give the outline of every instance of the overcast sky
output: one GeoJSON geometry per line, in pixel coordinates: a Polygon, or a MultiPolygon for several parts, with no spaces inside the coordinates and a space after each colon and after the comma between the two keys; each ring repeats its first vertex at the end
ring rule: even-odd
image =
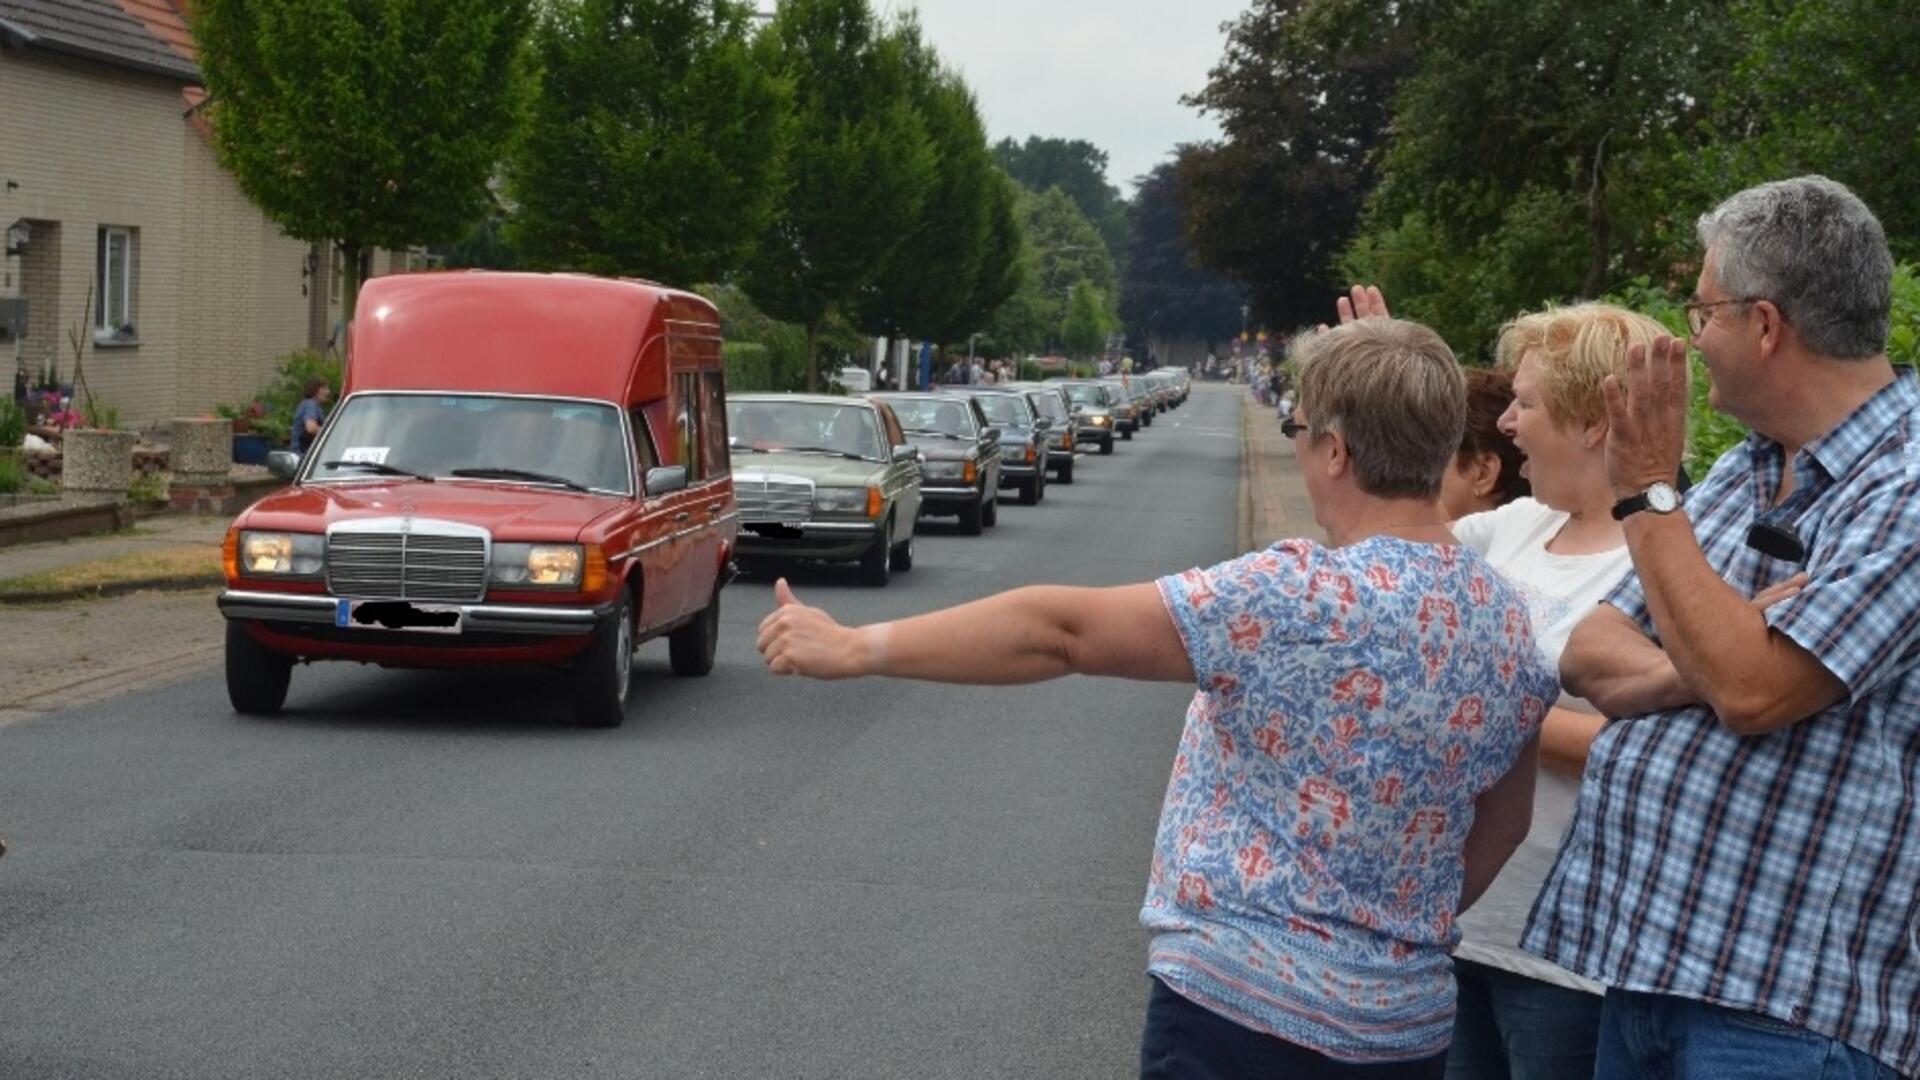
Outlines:
{"type": "Polygon", "coordinates": [[[1134,180],[1168,156],[1176,144],[1214,137],[1218,127],[1181,103],[1180,96],[1200,89],[1225,48],[1221,25],[1245,10],[1251,0],[873,0],[881,12],[917,6],[928,39],[950,65],[960,69],[977,94],[991,141],[1035,135],[1087,139],[1110,154],[1109,181],[1130,197],[1134,180]]]}

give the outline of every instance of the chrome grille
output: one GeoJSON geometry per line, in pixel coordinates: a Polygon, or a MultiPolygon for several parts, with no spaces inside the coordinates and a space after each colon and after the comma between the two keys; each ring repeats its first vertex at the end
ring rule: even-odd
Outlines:
{"type": "Polygon", "coordinates": [[[743,524],[802,524],[810,520],[813,506],[814,483],[800,478],[779,478],[762,475],[735,473],[735,493],[739,508],[740,520],[743,524]]]}
{"type": "Polygon", "coordinates": [[[438,531],[362,531],[337,528],[329,532],[327,544],[327,573],[331,591],[338,596],[359,599],[398,599],[437,602],[461,602],[481,600],[485,591],[488,558],[486,536],[481,532],[449,534],[438,531]]]}

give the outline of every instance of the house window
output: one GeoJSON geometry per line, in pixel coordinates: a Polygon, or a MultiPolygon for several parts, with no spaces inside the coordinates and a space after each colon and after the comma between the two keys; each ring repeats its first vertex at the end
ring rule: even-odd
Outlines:
{"type": "Polygon", "coordinates": [[[96,289],[96,330],[99,335],[131,338],[134,313],[135,257],[136,229],[104,226],[97,231],[96,289]]]}

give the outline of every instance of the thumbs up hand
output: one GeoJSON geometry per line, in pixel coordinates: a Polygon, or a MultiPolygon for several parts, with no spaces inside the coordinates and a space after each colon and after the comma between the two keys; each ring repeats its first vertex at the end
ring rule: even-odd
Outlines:
{"type": "Polygon", "coordinates": [[[800,675],[822,679],[839,679],[863,675],[871,653],[862,643],[860,629],[841,626],[823,611],[799,602],[785,579],[781,578],[775,584],[776,607],[762,622],[759,628],[757,647],[771,671],[777,675],[800,675]]]}

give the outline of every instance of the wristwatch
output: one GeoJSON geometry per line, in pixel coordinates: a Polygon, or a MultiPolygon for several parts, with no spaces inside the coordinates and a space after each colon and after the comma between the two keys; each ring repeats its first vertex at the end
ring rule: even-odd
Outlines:
{"type": "Polygon", "coordinates": [[[1613,506],[1611,513],[1614,520],[1623,520],[1632,514],[1645,510],[1660,514],[1672,513],[1680,507],[1680,497],[1675,487],[1668,483],[1660,482],[1654,484],[1639,494],[1622,499],[1613,506]]]}

